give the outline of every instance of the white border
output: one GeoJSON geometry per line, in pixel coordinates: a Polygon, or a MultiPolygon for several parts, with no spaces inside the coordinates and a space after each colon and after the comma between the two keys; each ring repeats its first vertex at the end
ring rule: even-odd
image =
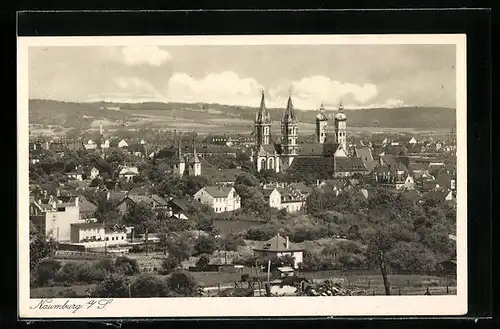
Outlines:
{"type": "MultiPolygon", "coordinates": [[[[18,37],[18,247],[18,291],[19,295],[18,314],[20,318],[62,318],[85,317],[105,318],[116,317],[217,317],[232,316],[236,317],[257,316],[368,316],[462,315],[467,313],[467,207],[466,90],[466,36],[457,34],[431,35],[287,35],[245,36],[130,36],[124,37],[18,37]],[[337,297],[223,298],[174,298],[116,299],[102,311],[94,308],[80,310],[76,313],[66,310],[42,310],[29,308],[38,304],[41,299],[30,299],[29,262],[29,230],[28,219],[29,215],[28,130],[28,47],[36,46],[114,46],[131,44],[138,45],[300,45],[339,44],[456,44],[457,140],[457,296],[381,296],[337,297]]],[[[85,304],[88,299],[68,299],[72,303],[85,304]]],[[[54,299],[53,302],[63,302],[67,299],[54,299]]]]}

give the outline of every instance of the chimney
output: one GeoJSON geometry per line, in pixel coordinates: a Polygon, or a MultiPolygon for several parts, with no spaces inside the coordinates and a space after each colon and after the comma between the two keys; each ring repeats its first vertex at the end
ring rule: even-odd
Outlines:
{"type": "Polygon", "coordinates": [[[109,190],[106,194],[106,200],[109,200],[110,198],[110,194],[109,190]]]}
{"type": "Polygon", "coordinates": [[[79,197],[77,197],[79,196],[75,197],[75,201],[73,202],[75,202],[75,206],[77,206],[78,208],[79,204],[79,197]]]}
{"type": "Polygon", "coordinates": [[[286,249],[289,249],[289,238],[287,235],[286,240],[286,249]]]}
{"type": "Polygon", "coordinates": [[[57,203],[54,201],[53,200],[52,206],[55,210],[57,207],[57,203]]]}
{"type": "Polygon", "coordinates": [[[59,198],[60,194],[60,190],[58,187],[56,190],[56,196],[58,196],[59,198]]]}

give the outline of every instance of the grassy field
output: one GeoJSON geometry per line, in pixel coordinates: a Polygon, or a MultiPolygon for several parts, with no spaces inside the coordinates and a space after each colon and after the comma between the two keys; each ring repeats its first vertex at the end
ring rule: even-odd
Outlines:
{"type": "Polygon", "coordinates": [[[222,235],[226,235],[232,233],[238,233],[252,227],[256,227],[261,225],[264,223],[258,222],[247,221],[233,220],[221,220],[215,219],[214,222],[214,226],[218,229],[220,230],[222,235]]]}

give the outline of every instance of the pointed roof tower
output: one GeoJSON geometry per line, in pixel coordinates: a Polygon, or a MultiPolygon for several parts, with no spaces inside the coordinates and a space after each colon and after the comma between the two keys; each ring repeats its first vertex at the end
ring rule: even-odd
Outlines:
{"type": "Polygon", "coordinates": [[[291,97],[291,92],[290,90],[286,109],[284,114],[283,117],[283,122],[295,122],[296,120],[295,113],[291,97]]]}
{"type": "Polygon", "coordinates": [[[193,138],[193,157],[192,162],[195,163],[199,163],[201,162],[197,155],[195,143],[193,138]]]}
{"type": "Polygon", "coordinates": [[[175,158],[176,161],[181,163],[185,162],[184,159],[184,157],[182,155],[181,145],[181,141],[179,137],[178,142],[178,152],[176,157],[175,158]]]}
{"type": "Polygon", "coordinates": [[[316,120],[319,121],[328,121],[327,115],[326,115],[323,103],[322,102],[319,111],[319,112],[316,116],[316,120]]]}
{"type": "Polygon", "coordinates": [[[255,123],[270,123],[271,121],[270,115],[267,110],[265,102],[265,94],[263,89],[262,91],[261,100],[259,109],[256,115],[255,123]]]}

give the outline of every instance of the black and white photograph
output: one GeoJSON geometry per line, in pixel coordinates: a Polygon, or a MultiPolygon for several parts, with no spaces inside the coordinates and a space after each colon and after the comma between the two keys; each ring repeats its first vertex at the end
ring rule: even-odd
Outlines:
{"type": "Polygon", "coordinates": [[[465,35],[423,35],[223,36],[101,37],[18,37],[19,281],[20,315],[31,317],[245,316],[326,315],[459,315],[467,312],[467,228],[465,35]]]}

